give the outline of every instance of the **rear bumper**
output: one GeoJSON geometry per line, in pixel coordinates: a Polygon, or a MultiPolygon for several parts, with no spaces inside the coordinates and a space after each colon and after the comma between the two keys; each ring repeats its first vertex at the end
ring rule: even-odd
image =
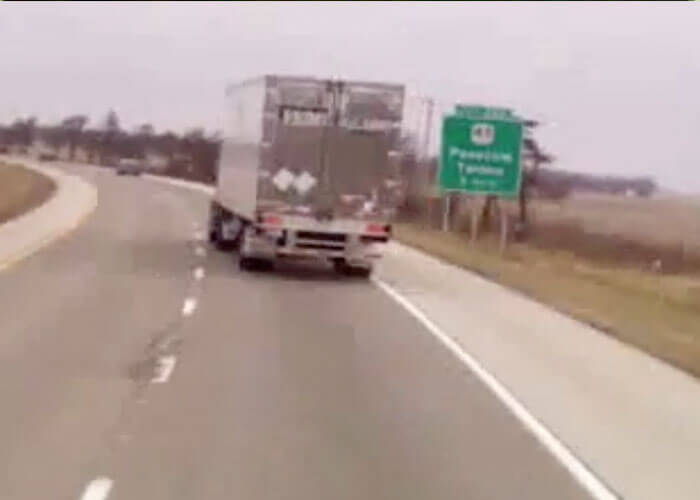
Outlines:
{"type": "Polygon", "coordinates": [[[274,254],[276,257],[299,258],[343,259],[350,261],[366,261],[379,259],[382,255],[381,251],[374,249],[367,251],[352,252],[346,251],[319,249],[291,247],[277,248],[274,254]]]}
{"type": "Polygon", "coordinates": [[[246,256],[270,259],[282,258],[305,259],[343,259],[349,262],[362,263],[366,264],[381,258],[384,243],[375,241],[369,242],[363,240],[359,234],[326,233],[314,233],[307,231],[297,231],[292,229],[268,230],[251,230],[245,241],[245,247],[241,249],[246,256]]]}

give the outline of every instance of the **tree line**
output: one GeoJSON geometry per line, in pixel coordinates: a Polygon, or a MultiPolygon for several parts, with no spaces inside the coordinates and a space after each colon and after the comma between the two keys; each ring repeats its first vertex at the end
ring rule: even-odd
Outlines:
{"type": "MultiPolygon", "coordinates": [[[[0,125],[0,147],[17,146],[29,148],[38,140],[55,151],[66,150],[68,160],[75,161],[77,152],[81,150],[84,161],[105,165],[114,165],[122,157],[145,159],[151,154],[160,156],[167,162],[163,174],[210,183],[214,181],[220,141],[218,133],[207,134],[203,128],[193,128],[182,134],[168,131],[157,133],[152,125],[147,123],[128,131],[121,126],[117,113],[111,109],[102,122],[90,128],[88,117],[80,114],[68,116],[56,125],[41,124],[33,117],[17,119],[9,125],[0,125]]],[[[655,180],[649,177],[628,177],[569,172],[549,167],[555,158],[543,151],[531,132],[538,124],[534,122],[526,122],[526,128],[529,132],[524,140],[523,149],[524,157],[528,159],[524,171],[522,196],[524,205],[526,195],[549,199],[564,199],[575,191],[583,191],[616,195],[632,193],[641,197],[651,196],[658,188],[655,180]]],[[[412,151],[410,138],[403,138],[401,147],[405,150],[402,175],[409,185],[420,170],[424,171],[422,183],[436,178],[438,163],[436,158],[427,160],[427,165],[420,165],[412,151]]]]}
{"type": "Polygon", "coordinates": [[[219,133],[208,133],[202,128],[197,127],[180,134],[171,131],[157,132],[151,124],[145,123],[131,130],[123,129],[116,111],[110,110],[102,121],[90,127],[88,116],[80,114],[68,116],[57,124],[41,124],[35,117],[19,118],[7,125],[0,125],[0,148],[16,147],[29,149],[40,143],[48,155],[63,152],[66,160],[73,161],[79,160],[113,167],[120,158],[132,158],[146,160],[150,157],[157,156],[164,161],[163,174],[209,183],[214,182],[220,141],[219,133]]]}
{"type": "Polygon", "coordinates": [[[553,199],[561,199],[565,198],[575,191],[615,195],[624,195],[631,194],[646,198],[655,193],[658,188],[656,181],[650,177],[629,177],[602,175],[596,175],[565,171],[549,168],[540,168],[535,185],[535,190],[538,196],[553,199]]]}

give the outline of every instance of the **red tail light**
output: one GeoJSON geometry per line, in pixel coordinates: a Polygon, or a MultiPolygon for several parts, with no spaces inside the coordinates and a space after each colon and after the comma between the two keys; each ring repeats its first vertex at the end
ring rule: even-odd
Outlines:
{"type": "Polygon", "coordinates": [[[263,225],[274,226],[282,225],[282,218],[276,215],[265,215],[262,219],[262,223],[263,225]]]}
{"type": "Polygon", "coordinates": [[[366,232],[373,234],[384,234],[390,232],[390,226],[388,225],[376,223],[369,223],[366,227],[366,232]]]}

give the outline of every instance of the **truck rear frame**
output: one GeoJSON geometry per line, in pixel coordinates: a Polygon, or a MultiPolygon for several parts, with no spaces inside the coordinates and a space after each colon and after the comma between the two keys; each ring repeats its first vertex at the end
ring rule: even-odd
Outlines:
{"type": "Polygon", "coordinates": [[[231,119],[225,127],[218,172],[217,189],[213,200],[210,221],[210,239],[221,247],[239,249],[241,267],[248,268],[268,264],[279,258],[321,258],[331,260],[342,273],[369,276],[373,263],[381,254],[380,248],[391,236],[390,220],[401,197],[396,148],[400,132],[403,101],[403,86],[287,77],[268,76],[230,87],[227,91],[227,113],[231,119]]]}

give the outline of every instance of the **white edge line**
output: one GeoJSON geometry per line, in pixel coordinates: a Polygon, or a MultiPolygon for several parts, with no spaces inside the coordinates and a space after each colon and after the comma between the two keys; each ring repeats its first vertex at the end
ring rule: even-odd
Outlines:
{"type": "Polygon", "coordinates": [[[194,277],[196,280],[200,280],[204,278],[205,274],[204,268],[202,267],[197,267],[194,271],[193,273],[194,277]]]}
{"type": "Polygon", "coordinates": [[[452,339],[437,326],[417,307],[392,287],[377,278],[373,278],[373,282],[413,316],[480,379],[512,413],[574,477],[596,500],[619,500],[618,496],[612,491],[548,429],[519,402],[515,396],[474,358],[466,352],[452,339]]]}
{"type": "Polygon", "coordinates": [[[197,300],[191,297],[187,297],[189,298],[186,298],[183,304],[182,313],[184,316],[188,316],[192,314],[196,308],[197,306],[197,300]]]}
{"type": "Polygon", "coordinates": [[[98,477],[87,484],[80,500],[105,500],[108,496],[113,485],[113,481],[106,477],[98,477]]]}
{"type": "Polygon", "coordinates": [[[195,249],[195,254],[200,257],[202,257],[206,256],[206,250],[201,246],[197,246],[195,249]]]}
{"type": "Polygon", "coordinates": [[[168,381],[174,369],[176,364],[176,360],[175,356],[170,355],[158,358],[157,362],[156,371],[156,375],[152,378],[151,383],[164,383],[168,381]]]}
{"type": "Polygon", "coordinates": [[[203,241],[205,237],[204,232],[200,231],[195,231],[194,235],[194,239],[198,241],[203,241]]]}

